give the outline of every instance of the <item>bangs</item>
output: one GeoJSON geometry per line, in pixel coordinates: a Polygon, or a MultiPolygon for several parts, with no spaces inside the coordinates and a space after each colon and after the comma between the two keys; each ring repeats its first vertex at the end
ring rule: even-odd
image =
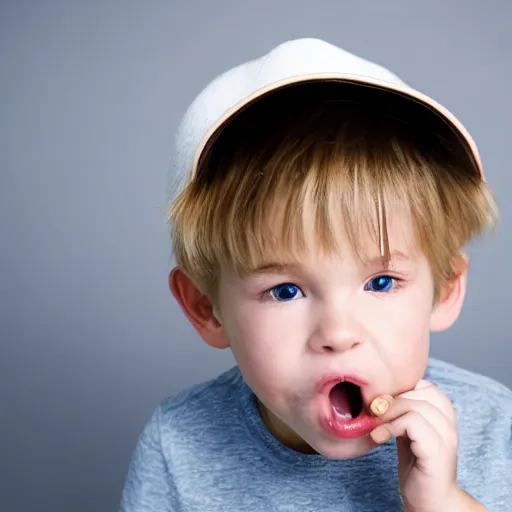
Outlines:
{"type": "Polygon", "coordinates": [[[229,265],[241,278],[270,261],[283,264],[300,261],[307,249],[313,247],[331,256],[352,249],[361,259],[376,248],[384,258],[389,252],[387,226],[395,215],[409,222],[413,236],[411,242],[424,252],[432,266],[436,279],[448,278],[451,270],[449,260],[473,236],[494,224],[495,206],[486,185],[475,172],[467,154],[446,133],[446,126],[411,121],[394,108],[392,113],[382,107],[382,102],[341,101],[315,96],[305,102],[303,90],[299,109],[288,91],[288,103],[272,99],[246,111],[228,125],[208,153],[207,162],[171,206],[169,213],[177,262],[207,290],[213,287],[221,264],[229,265]]]}
{"type": "Polygon", "coordinates": [[[231,180],[225,180],[212,204],[219,205],[209,212],[205,236],[214,243],[210,246],[215,258],[232,266],[239,276],[251,273],[270,259],[276,263],[299,262],[311,246],[329,255],[341,254],[349,248],[362,258],[368,257],[367,250],[376,247],[382,254],[380,213],[384,218],[387,212],[400,210],[409,218],[410,207],[405,191],[407,184],[400,180],[390,181],[384,178],[393,167],[393,162],[379,162],[381,173],[375,173],[373,162],[364,162],[336,146],[328,144],[313,144],[294,157],[296,150],[292,142],[280,148],[281,156],[262,165],[256,164],[253,158],[237,161],[238,176],[233,175],[231,180]],[[348,239],[350,247],[346,247],[348,239]]]}

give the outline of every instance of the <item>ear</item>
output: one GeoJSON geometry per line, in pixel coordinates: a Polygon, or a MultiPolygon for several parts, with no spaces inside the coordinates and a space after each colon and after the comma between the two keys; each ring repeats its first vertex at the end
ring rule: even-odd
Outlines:
{"type": "Polygon", "coordinates": [[[455,270],[454,276],[444,283],[440,291],[439,299],[433,310],[431,315],[430,326],[431,331],[442,331],[447,329],[453,325],[460,315],[466,292],[467,277],[468,269],[468,257],[460,252],[456,257],[455,270]]]}
{"type": "Polygon", "coordinates": [[[206,343],[216,348],[221,349],[229,347],[229,343],[226,336],[224,328],[218,319],[220,315],[214,311],[214,307],[210,301],[198,288],[180,267],[176,267],[169,273],[169,288],[186,316],[199,334],[206,343]]]}

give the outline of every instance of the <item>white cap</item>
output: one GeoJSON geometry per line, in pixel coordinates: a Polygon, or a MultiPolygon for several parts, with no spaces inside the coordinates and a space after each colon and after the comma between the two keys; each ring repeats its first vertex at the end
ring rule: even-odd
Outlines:
{"type": "Polygon", "coordinates": [[[172,153],[168,179],[170,200],[194,177],[204,150],[209,142],[214,139],[237,113],[260,98],[274,91],[294,84],[316,82],[346,82],[387,91],[399,95],[424,106],[450,125],[472,158],[480,177],[484,179],[481,161],[476,145],[469,133],[452,113],[429,97],[408,86],[399,78],[387,69],[321,40],[308,38],[286,42],[274,48],[267,54],[257,59],[237,66],[214,79],[197,97],[187,110],[178,128],[172,153]]]}

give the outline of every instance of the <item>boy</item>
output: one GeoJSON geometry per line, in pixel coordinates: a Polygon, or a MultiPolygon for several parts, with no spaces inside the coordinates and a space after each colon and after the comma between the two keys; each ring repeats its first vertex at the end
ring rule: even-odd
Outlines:
{"type": "Polygon", "coordinates": [[[469,134],[446,109],[404,84],[391,72],[319,40],[307,39],[284,43],[262,58],[235,68],[213,81],[191,105],[179,129],[171,173],[174,188],[169,213],[177,264],[169,276],[170,289],[191,323],[209,346],[232,349],[238,365],[214,380],[196,386],[164,401],[142,433],[127,479],[120,509],[125,512],[325,511],[418,512],[512,510],[512,393],[500,383],[428,357],[430,331],[447,329],[457,320],[465,294],[468,261],[460,249],[472,238],[495,226],[495,205],[484,179],[478,152],[469,134]]]}

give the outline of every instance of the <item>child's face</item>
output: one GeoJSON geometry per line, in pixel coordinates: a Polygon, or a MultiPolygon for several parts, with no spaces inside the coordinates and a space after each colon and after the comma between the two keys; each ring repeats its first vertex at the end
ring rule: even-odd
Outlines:
{"type": "MultiPolygon", "coordinates": [[[[395,394],[412,389],[423,376],[429,351],[429,336],[433,311],[434,284],[428,262],[423,255],[412,247],[410,226],[405,221],[388,227],[392,258],[389,268],[384,268],[378,249],[368,242],[369,261],[362,262],[348,249],[339,257],[327,257],[312,250],[308,251],[300,265],[278,271],[270,269],[241,280],[227,268],[221,270],[218,307],[227,338],[244,377],[258,398],[263,419],[272,433],[285,444],[299,451],[315,451],[333,459],[359,456],[376,446],[366,433],[354,438],[338,435],[326,425],[333,412],[327,381],[347,376],[363,380],[362,393],[366,407],[379,394],[395,394]]],[[[343,247],[351,247],[347,240],[343,247]]]]}

